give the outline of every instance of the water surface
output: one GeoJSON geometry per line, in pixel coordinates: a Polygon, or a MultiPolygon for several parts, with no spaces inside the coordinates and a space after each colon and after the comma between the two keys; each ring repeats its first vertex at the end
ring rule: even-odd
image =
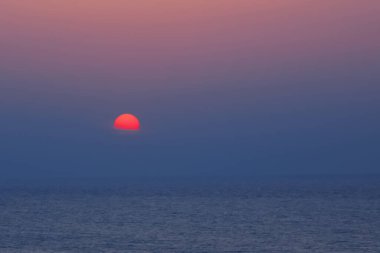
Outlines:
{"type": "Polygon", "coordinates": [[[367,178],[358,180],[295,179],[257,180],[241,182],[189,182],[105,183],[61,183],[46,185],[37,183],[33,184],[3,184],[0,193],[0,252],[177,252],[346,252],[378,252],[380,248],[380,180],[367,178]]]}

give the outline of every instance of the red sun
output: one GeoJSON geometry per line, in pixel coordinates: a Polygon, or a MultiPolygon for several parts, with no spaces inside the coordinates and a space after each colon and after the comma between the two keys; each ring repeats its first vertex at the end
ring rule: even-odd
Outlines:
{"type": "Polygon", "coordinates": [[[116,129],[123,130],[130,130],[135,131],[140,129],[140,123],[139,119],[135,116],[131,114],[123,114],[119,116],[115,119],[114,126],[116,129]]]}

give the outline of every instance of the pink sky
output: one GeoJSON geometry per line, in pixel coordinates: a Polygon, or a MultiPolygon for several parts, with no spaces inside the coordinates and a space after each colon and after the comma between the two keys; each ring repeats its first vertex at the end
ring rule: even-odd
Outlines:
{"type": "MultiPolygon", "coordinates": [[[[248,0],[188,1],[166,0],[132,1],[71,0],[59,1],[43,0],[25,1],[1,0],[0,5],[1,56],[0,66],[4,71],[17,75],[97,76],[103,78],[152,81],[157,80],[172,80],[210,78],[230,73],[236,75],[246,75],[252,71],[279,71],[297,66],[318,66],[322,64],[339,64],[349,61],[369,61],[378,57],[380,10],[380,2],[368,0],[324,0],[320,1],[304,0],[248,0]]],[[[161,83],[162,88],[172,88],[182,85],[178,82],[168,82],[167,86],[161,83]]]]}

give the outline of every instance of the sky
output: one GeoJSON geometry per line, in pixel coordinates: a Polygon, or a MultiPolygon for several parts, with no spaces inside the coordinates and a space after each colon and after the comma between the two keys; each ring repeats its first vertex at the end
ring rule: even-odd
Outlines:
{"type": "Polygon", "coordinates": [[[0,5],[0,166],[1,177],[57,177],[210,176],[253,176],[263,174],[346,174],[379,173],[380,162],[380,2],[375,0],[287,0],[224,0],[212,1],[196,0],[188,1],[166,0],[130,1],[72,0],[59,1],[43,0],[25,1],[1,0],[0,5]],[[115,117],[123,113],[132,113],[139,117],[142,129],[137,133],[120,132],[112,128],[115,117]]]}

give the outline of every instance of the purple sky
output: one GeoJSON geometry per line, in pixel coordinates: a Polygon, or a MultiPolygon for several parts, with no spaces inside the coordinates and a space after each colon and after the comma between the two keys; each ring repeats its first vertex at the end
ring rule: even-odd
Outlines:
{"type": "Polygon", "coordinates": [[[258,173],[377,173],[380,163],[380,70],[380,3],[376,1],[337,0],[333,1],[278,0],[256,1],[252,0],[190,1],[159,0],[151,1],[69,1],[24,1],[2,0],[0,4],[0,134],[1,170],[5,176],[76,175],[220,175],[254,175],[258,173]],[[142,130],[138,135],[121,135],[112,128],[113,118],[122,113],[133,113],[141,118],[142,130]]]}

